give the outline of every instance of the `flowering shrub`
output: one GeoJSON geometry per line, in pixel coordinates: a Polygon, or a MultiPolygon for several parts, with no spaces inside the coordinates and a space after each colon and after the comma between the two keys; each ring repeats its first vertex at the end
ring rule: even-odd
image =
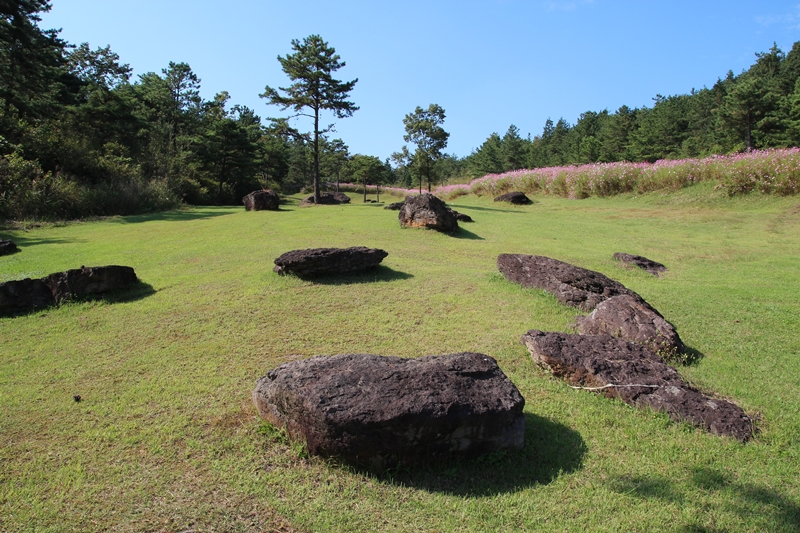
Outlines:
{"type": "Polygon", "coordinates": [[[438,196],[448,199],[467,194],[496,196],[514,190],[530,193],[552,194],[572,198],[600,197],[629,192],[672,191],[703,181],[713,180],[731,196],[757,190],[769,194],[792,195],[800,192],[800,148],[756,151],[723,156],[712,156],[700,159],[662,160],[652,163],[617,162],[517,170],[499,174],[489,174],[465,184],[443,186],[432,191],[438,196]]]}

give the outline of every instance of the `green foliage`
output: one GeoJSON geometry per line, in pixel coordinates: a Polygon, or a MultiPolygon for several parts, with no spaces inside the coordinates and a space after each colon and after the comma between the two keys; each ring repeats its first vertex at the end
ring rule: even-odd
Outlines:
{"type": "MultiPolygon", "coordinates": [[[[320,123],[320,111],[330,111],[338,118],[350,117],[358,108],[354,103],[347,100],[358,79],[345,82],[333,78],[332,74],[346,65],[332,47],[318,35],[312,35],[301,40],[294,39],[291,44],[295,53],[277,57],[283,71],[294,83],[288,87],[276,89],[266,85],[262,98],[266,98],[269,104],[278,106],[283,110],[291,108],[299,116],[313,118],[313,130],[308,134],[300,134],[295,131],[294,135],[306,138],[311,137],[313,152],[314,199],[319,202],[320,188],[320,135],[330,130],[331,126],[321,130],[320,123]]],[[[286,119],[279,119],[284,125],[286,119]]]]}
{"type": "Polygon", "coordinates": [[[416,150],[410,157],[411,166],[417,174],[421,192],[423,183],[427,181],[428,189],[430,193],[432,182],[435,178],[435,164],[442,156],[450,135],[441,126],[446,118],[444,109],[436,104],[430,104],[426,110],[417,106],[414,112],[406,115],[403,120],[405,130],[404,141],[409,142],[416,145],[416,150]]]}

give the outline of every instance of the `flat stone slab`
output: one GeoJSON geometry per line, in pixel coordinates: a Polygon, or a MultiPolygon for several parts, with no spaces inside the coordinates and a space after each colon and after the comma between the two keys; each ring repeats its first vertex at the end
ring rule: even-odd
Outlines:
{"type": "Polygon", "coordinates": [[[270,210],[279,210],[280,198],[278,194],[272,190],[266,189],[268,190],[262,190],[254,191],[243,197],[242,201],[247,211],[270,210]]]}
{"type": "Polygon", "coordinates": [[[619,252],[613,253],[613,258],[623,263],[640,268],[648,272],[657,277],[661,277],[659,275],[667,270],[666,266],[661,263],[656,262],[640,255],[635,255],[619,252]]]}
{"type": "Polygon", "coordinates": [[[6,240],[0,239],[0,256],[11,254],[18,250],[17,246],[14,241],[10,240],[6,240]]]}
{"type": "Polygon", "coordinates": [[[579,308],[587,312],[591,311],[601,302],[613,296],[626,294],[641,300],[640,296],[617,282],[600,273],[543,256],[516,254],[500,254],[497,259],[498,269],[507,279],[529,288],[540,288],[554,295],[561,303],[579,308]]]}
{"type": "Polygon", "coordinates": [[[253,399],[260,415],[277,427],[285,428],[292,438],[305,441],[310,453],[340,457],[351,462],[379,467],[435,461],[446,456],[475,456],[499,450],[521,449],[524,443],[524,400],[516,387],[502,372],[493,358],[479,353],[459,353],[410,359],[360,354],[320,356],[279,366],[257,381],[253,399]]]}
{"type": "Polygon", "coordinates": [[[398,216],[401,226],[413,228],[427,228],[449,233],[458,229],[458,224],[456,216],[453,212],[442,200],[431,194],[424,193],[417,196],[407,196],[398,216]]]}
{"type": "MultiPolygon", "coordinates": [[[[332,193],[326,192],[320,194],[320,198],[319,205],[336,205],[350,203],[351,201],[350,197],[341,192],[336,192],[332,193]]],[[[300,205],[311,205],[315,204],[314,195],[312,194],[302,200],[300,205]]]]}
{"type": "Polygon", "coordinates": [[[133,267],[111,265],[99,267],[85,267],[51,274],[41,279],[29,279],[17,280],[0,283],[0,315],[24,312],[57,305],[67,300],[99,296],[114,291],[130,287],[138,281],[133,267]]]}
{"type": "Polygon", "coordinates": [[[666,321],[661,314],[643,300],[627,295],[618,295],[605,300],[597,305],[590,315],[576,317],[576,326],[579,333],[585,335],[595,335],[604,333],[643,345],[665,357],[669,357],[684,353],[685,347],[673,325],[666,321]]]}
{"type": "Polygon", "coordinates": [[[688,422],[714,434],[733,437],[743,442],[751,438],[753,431],[753,422],[740,407],[726,400],[714,398],[704,394],[685,382],[674,368],[666,364],[663,359],[643,346],[604,334],[598,335],[582,335],[530,330],[520,339],[529,351],[534,362],[553,373],[557,377],[567,380],[572,386],[600,392],[608,397],[616,397],[631,405],[666,412],[673,420],[688,422]]]}
{"type": "Polygon", "coordinates": [[[329,274],[342,274],[363,271],[378,266],[389,253],[383,250],[359,246],[347,248],[321,248],[294,250],[283,254],[274,260],[275,266],[274,271],[281,275],[292,273],[300,277],[310,277],[329,274]]]}
{"type": "Polygon", "coordinates": [[[494,200],[496,202],[506,202],[518,205],[524,205],[534,203],[523,192],[519,191],[514,191],[495,197],[494,200]]]}

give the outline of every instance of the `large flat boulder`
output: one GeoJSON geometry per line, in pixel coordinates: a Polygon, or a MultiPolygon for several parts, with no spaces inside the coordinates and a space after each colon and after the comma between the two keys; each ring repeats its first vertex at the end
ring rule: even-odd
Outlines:
{"type": "Polygon", "coordinates": [[[247,211],[267,210],[279,210],[280,198],[278,194],[272,190],[268,189],[266,190],[260,190],[252,192],[242,198],[243,203],[247,211]]]}
{"type": "MultiPolygon", "coordinates": [[[[349,203],[351,202],[350,197],[341,192],[326,192],[320,194],[319,205],[337,205],[349,203]]],[[[312,205],[316,203],[313,194],[301,200],[300,205],[312,205]]]]}
{"type": "Polygon", "coordinates": [[[452,210],[448,208],[444,202],[432,194],[425,193],[415,196],[407,196],[398,216],[401,226],[413,228],[427,228],[449,233],[458,229],[458,224],[456,216],[452,210]]]}
{"type": "Polygon", "coordinates": [[[0,315],[9,315],[19,313],[27,312],[51,306],[56,303],[49,287],[40,279],[25,278],[21,280],[16,280],[0,283],[0,315]]]}
{"type": "Polygon", "coordinates": [[[476,353],[459,353],[411,359],[359,354],[320,356],[279,366],[257,381],[253,399],[260,415],[275,426],[285,428],[292,438],[305,441],[310,453],[343,458],[348,461],[378,467],[434,461],[445,456],[474,456],[498,450],[521,449],[524,443],[524,400],[516,387],[505,375],[491,357],[476,353]]]}
{"type": "Polygon", "coordinates": [[[685,352],[685,347],[673,325],[666,321],[661,314],[644,301],[627,294],[612,297],[599,303],[590,315],[576,317],[576,326],[579,333],[585,335],[609,334],[633,342],[641,344],[662,355],[669,358],[685,352]]]}
{"type": "Polygon", "coordinates": [[[666,266],[660,263],[639,255],[635,255],[619,252],[613,253],[613,258],[625,264],[631,265],[640,268],[657,277],[661,277],[659,275],[667,270],[666,266]]]}
{"type": "Polygon", "coordinates": [[[561,303],[579,308],[585,311],[591,311],[601,302],[613,296],[625,294],[641,299],[635,292],[628,289],[621,284],[598,272],[586,269],[547,257],[535,255],[511,254],[500,254],[497,259],[497,266],[501,273],[509,280],[530,288],[540,288],[554,295],[561,303]]]}
{"type": "Polygon", "coordinates": [[[0,239],[0,256],[11,254],[17,251],[18,249],[14,241],[8,240],[0,239]]]}
{"type": "Polygon", "coordinates": [[[363,271],[377,266],[389,253],[383,250],[359,246],[347,248],[319,248],[294,250],[283,254],[274,260],[275,266],[274,271],[280,274],[292,273],[300,277],[310,277],[329,274],[343,274],[363,271]]]}
{"type": "Polygon", "coordinates": [[[524,205],[533,203],[523,192],[519,191],[515,191],[504,194],[498,196],[494,198],[494,202],[506,202],[518,205],[524,205]]]}
{"type": "Polygon", "coordinates": [[[530,330],[521,339],[535,363],[551,372],[557,377],[567,380],[572,386],[597,391],[609,397],[615,397],[635,406],[668,413],[673,420],[688,422],[715,434],[729,436],[746,442],[753,434],[753,423],[740,407],[726,400],[710,397],[683,381],[677,371],[656,354],[641,345],[608,335],[582,335],[530,330]]]}
{"type": "Polygon", "coordinates": [[[132,286],[139,281],[132,267],[111,265],[99,267],[85,267],[54,273],[40,279],[29,279],[17,280],[0,283],[0,315],[30,311],[59,304],[67,300],[98,296],[132,286]]]}
{"type": "Polygon", "coordinates": [[[96,267],[87,267],[83,266],[79,269],[73,269],[49,275],[42,280],[49,288],[57,304],[67,300],[78,299],[97,296],[130,287],[138,281],[137,277],[132,267],[115,265],[96,267]]]}

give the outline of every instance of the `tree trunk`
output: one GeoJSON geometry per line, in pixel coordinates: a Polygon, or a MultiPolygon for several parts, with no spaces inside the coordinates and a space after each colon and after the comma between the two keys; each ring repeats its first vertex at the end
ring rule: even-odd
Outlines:
{"type": "Polygon", "coordinates": [[[315,205],[319,205],[320,199],[320,190],[319,167],[319,108],[317,107],[313,110],[315,111],[314,122],[314,201],[315,205]]]}
{"type": "Polygon", "coordinates": [[[366,203],[367,201],[367,179],[365,175],[363,186],[363,203],[366,203]]]}

